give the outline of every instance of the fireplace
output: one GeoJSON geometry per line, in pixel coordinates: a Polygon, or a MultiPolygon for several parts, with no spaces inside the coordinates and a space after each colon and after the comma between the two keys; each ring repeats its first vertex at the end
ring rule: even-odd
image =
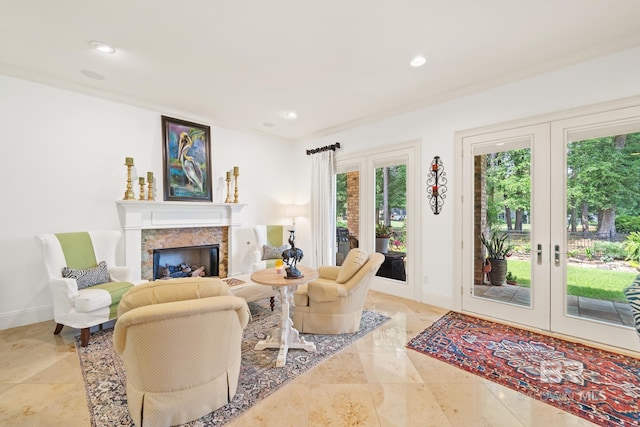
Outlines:
{"type": "Polygon", "coordinates": [[[142,230],[141,254],[142,264],[142,279],[153,280],[163,277],[161,269],[165,267],[165,264],[176,265],[190,261],[196,264],[208,264],[207,276],[216,275],[222,277],[228,277],[228,227],[192,227],[186,228],[151,229],[142,230]],[[215,256],[217,260],[213,266],[206,249],[201,253],[201,248],[211,248],[215,246],[215,256]],[[214,273],[208,272],[215,269],[214,273]]]}
{"type": "Polygon", "coordinates": [[[162,279],[201,276],[219,276],[219,259],[220,247],[217,243],[213,245],[205,245],[160,249],[153,249],[153,280],[162,279]]]}
{"type": "Polygon", "coordinates": [[[134,275],[147,280],[153,280],[153,250],[158,249],[178,248],[190,246],[219,245],[219,276],[224,277],[242,273],[242,253],[237,245],[233,245],[233,236],[242,225],[241,210],[246,205],[238,203],[207,203],[124,200],[117,200],[116,204],[121,225],[124,232],[124,248],[125,264],[133,269],[134,275]]]}

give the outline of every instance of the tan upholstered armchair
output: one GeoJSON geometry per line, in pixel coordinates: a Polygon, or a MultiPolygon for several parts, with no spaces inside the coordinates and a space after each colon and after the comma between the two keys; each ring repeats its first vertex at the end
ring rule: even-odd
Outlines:
{"type": "Polygon", "coordinates": [[[185,423],[203,416],[228,403],[236,393],[241,363],[241,344],[243,332],[251,316],[246,302],[243,298],[233,296],[227,286],[220,279],[197,277],[154,281],[131,289],[121,299],[113,338],[115,350],[123,356],[127,378],[126,388],[129,411],[136,426],[167,426],[185,423]]]}
{"type": "Polygon", "coordinates": [[[377,253],[368,255],[366,251],[355,247],[348,254],[341,267],[329,266],[323,266],[319,268],[319,278],[299,288],[294,294],[295,308],[293,318],[294,327],[301,333],[336,334],[357,332],[360,328],[360,322],[366,295],[368,291],[371,278],[375,275],[384,260],[384,255],[377,253]]]}

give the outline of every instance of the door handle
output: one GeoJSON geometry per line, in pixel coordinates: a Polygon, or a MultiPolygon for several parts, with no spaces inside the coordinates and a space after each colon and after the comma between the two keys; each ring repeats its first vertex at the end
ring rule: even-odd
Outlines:
{"type": "Polygon", "coordinates": [[[560,266],[560,246],[555,244],[554,251],[555,266],[560,266]]]}
{"type": "Polygon", "coordinates": [[[537,264],[540,265],[542,264],[542,246],[541,244],[537,244],[537,264]]]}

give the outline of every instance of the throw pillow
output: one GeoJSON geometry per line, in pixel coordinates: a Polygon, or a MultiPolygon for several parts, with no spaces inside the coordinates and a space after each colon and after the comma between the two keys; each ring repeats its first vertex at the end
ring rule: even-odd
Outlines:
{"type": "Polygon", "coordinates": [[[629,303],[631,307],[634,319],[636,330],[640,337],[640,275],[635,278],[635,279],[631,285],[623,290],[625,296],[629,303]]]}
{"type": "Polygon", "coordinates": [[[350,250],[343,263],[336,279],[336,282],[342,284],[348,281],[353,275],[357,273],[362,266],[367,262],[368,258],[368,253],[360,248],[355,248],[350,250]]]}
{"type": "Polygon", "coordinates": [[[271,259],[282,258],[282,252],[289,248],[289,245],[285,245],[277,247],[270,246],[266,245],[263,245],[263,253],[262,260],[267,260],[271,259]]]}
{"type": "Polygon", "coordinates": [[[107,265],[105,261],[101,261],[96,267],[84,270],[82,269],[74,269],[66,267],[62,268],[62,274],[64,278],[70,278],[75,279],[79,290],[95,285],[110,282],[110,278],[107,265]]]}

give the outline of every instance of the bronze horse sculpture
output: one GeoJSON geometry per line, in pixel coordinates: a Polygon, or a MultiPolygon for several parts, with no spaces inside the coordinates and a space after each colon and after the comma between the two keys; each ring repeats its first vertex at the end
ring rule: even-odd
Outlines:
{"type": "Polygon", "coordinates": [[[295,235],[294,237],[295,230],[289,230],[290,234],[288,241],[291,247],[282,252],[282,257],[284,262],[287,266],[285,270],[287,274],[286,277],[288,279],[295,279],[303,277],[303,275],[300,270],[296,268],[296,263],[303,258],[303,251],[300,249],[295,247],[295,235]]]}

